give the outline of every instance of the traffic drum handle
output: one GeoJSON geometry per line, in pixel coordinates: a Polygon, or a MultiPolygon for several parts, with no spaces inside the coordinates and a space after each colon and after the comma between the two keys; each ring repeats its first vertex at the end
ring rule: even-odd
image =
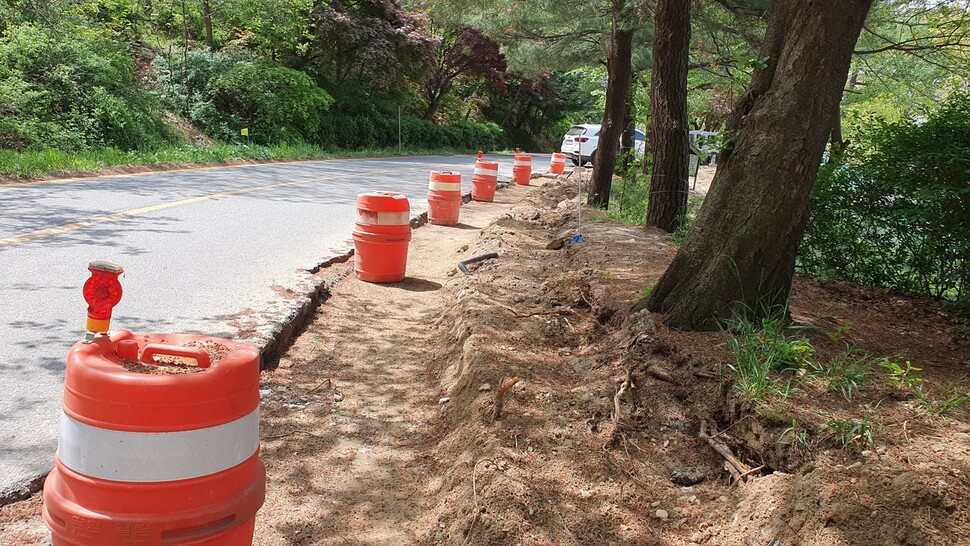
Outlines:
{"type": "Polygon", "coordinates": [[[204,349],[197,347],[188,347],[164,344],[152,344],[146,345],[142,352],[141,359],[144,363],[155,364],[154,357],[158,355],[182,357],[196,360],[199,368],[208,368],[212,362],[209,355],[204,349]]]}

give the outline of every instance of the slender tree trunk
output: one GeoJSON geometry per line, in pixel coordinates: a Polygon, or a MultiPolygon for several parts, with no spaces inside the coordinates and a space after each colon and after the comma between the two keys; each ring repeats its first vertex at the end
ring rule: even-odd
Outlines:
{"type": "Polygon", "coordinates": [[[649,309],[663,314],[668,326],[683,329],[712,329],[738,311],[758,318],[786,305],[791,288],[796,252],[803,234],[809,211],[809,198],[831,126],[831,116],[842,95],[853,49],[872,0],[773,0],[762,51],[768,65],[755,74],[751,84],[734,109],[727,127],[733,136],[720,162],[712,187],[691,230],[672,263],[654,288],[647,303],[649,309]]]}
{"type": "Polygon", "coordinates": [[[653,64],[651,94],[651,112],[652,116],[650,145],[653,164],[647,215],[647,226],[652,226],[672,233],[680,226],[686,213],[689,187],[688,179],[689,133],[687,110],[687,80],[690,33],[690,0],[658,0],[655,12],[655,30],[653,48],[653,64]]]}
{"type": "MultiPolygon", "coordinates": [[[[830,139],[830,157],[832,161],[841,163],[847,142],[843,140],[842,122],[841,99],[840,103],[836,106],[830,139]]],[[[852,71],[847,84],[846,89],[851,91],[855,86],[858,79],[859,72],[857,68],[856,70],[852,71]]]]}
{"type": "MultiPolygon", "coordinates": [[[[627,94],[623,133],[621,136],[621,144],[620,149],[622,161],[620,167],[621,173],[627,173],[634,162],[635,149],[636,111],[636,106],[632,89],[627,94]]],[[[631,89],[632,87],[632,82],[636,80],[636,76],[631,73],[631,89]]]]}
{"type": "Polygon", "coordinates": [[[216,52],[216,47],[213,36],[212,17],[212,13],[210,0],[202,0],[202,10],[206,35],[206,42],[207,46],[211,52],[216,52]]]}
{"type": "Polygon", "coordinates": [[[627,97],[631,85],[632,65],[632,44],[633,30],[622,28],[622,12],[624,8],[625,0],[613,0],[612,11],[613,17],[611,45],[608,57],[608,76],[604,117],[596,149],[592,179],[592,187],[588,200],[588,204],[604,208],[608,207],[611,187],[620,135],[623,129],[627,97]]]}
{"type": "Polygon", "coordinates": [[[430,91],[426,98],[427,102],[427,106],[425,111],[422,116],[422,118],[429,121],[433,121],[437,109],[439,97],[442,95],[436,91],[430,91]]]}

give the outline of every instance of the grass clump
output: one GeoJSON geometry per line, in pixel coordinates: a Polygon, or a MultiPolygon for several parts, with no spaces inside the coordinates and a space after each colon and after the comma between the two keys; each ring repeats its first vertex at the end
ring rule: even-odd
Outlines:
{"type": "Polygon", "coordinates": [[[734,387],[745,401],[755,401],[770,395],[788,396],[792,388],[793,375],[789,374],[787,378],[778,378],[777,375],[802,369],[813,361],[815,351],[808,339],[803,337],[792,339],[786,336],[786,315],[784,311],[779,311],[757,322],[738,316],[728,322],[727,327],[732,335],[727,344],[734,361],[727,365],[738,376],[734,387]]]}
{"type": "Polygon", "coordinates": [[[835,440],[840,443],[843,449],[864,449],[874,444],[873,429],[868,413],[860,420],[849,418],[843,418],[831,413],[821,413],[820,416],[826,419],[821,428],[831,433],[835,440]]]}
{"type": "Polygon", "coordinates": [[[867,369],[871,367],[872,361],[866,353],[851,352],[839,356],[833,361],[829,363],[811,362],[809,373],[826,384],[829,392],[840,392],[846,401],[851,401],[854,395],[858,393],[868,380],[868,374],[867,369]]]}
{"type": "Polygon", "coordinates": [[[924,393],[922,389],[918,389],[916,392],[918,402],[928,414],[941,417],[952,413],[958,411],[964,410],[970,403],[970,390],[965,386],[961,384],[951,384],[944,388],[939,397],[935,398],[929,396],[924,393]]]}

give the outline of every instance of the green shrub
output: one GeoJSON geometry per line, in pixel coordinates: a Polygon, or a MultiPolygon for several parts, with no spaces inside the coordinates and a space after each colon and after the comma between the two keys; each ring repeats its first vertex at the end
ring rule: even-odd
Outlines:
{"type": "Polygon", "coordinates": [[[970,96],[956,96],[923,122],[873,123],[862,129],[860,143],[850,150],[843,163],[822,166],[812,197],[812,213],[798,257],[798,267],[812,274],[965,302],[970,298],[967,285],[970,276],[970,167],[970,96]]]}
{"type": "Polygon", "coordinates": [[[131,59],[106,35],[97,31],[60,33],[29,24],[8,27],[0,42],[0,147],[15,149],[61,148],[69,151],[95,147],[110,147],[126,150],[157,147],[177,139],[161,120],[155,102],[140,88],[131,59]]]}
{"type": "Polygon", "coordinates": [[[316,85],[311,78],[302,72],[267,62],[253,62],[243,61],[209,81],[208,88],[216,111],[219,115],[218,129],[213,136],[229,139],[235,138],[241,128],[247,128],[253,141],[262,144],[309,139],[315,137],[320,127],[321,114],[331,106],[333,99],[328,93],[316,85]]]}

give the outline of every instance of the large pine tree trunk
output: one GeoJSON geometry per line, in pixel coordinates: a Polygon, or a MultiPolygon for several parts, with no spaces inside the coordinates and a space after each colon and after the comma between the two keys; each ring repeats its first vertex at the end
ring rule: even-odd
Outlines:
{"type": "Polygon", "coordinates": [[[842,94],[854,45],[872,0],[774,0],[762,49],[767,65],[756,73],[751,85],[736,106],[728,125],[732,137],[727,152],[722,154],[712,188],[678,254],[652,292],[647,304],[649,309],[662,313],[668,326],[683,329],[711,329],[737,311],[759,316],[786,304],[793,278],[795,256],[807,221],[810,195],[831,126],[832,114],[842,94]]]}
{"type": "Polygon", "coordinates": [[[687,111],[687,78],[690,35],[690,3],[686,0],[658,0],[655,15],[655,30],[653,48],[653,67],[651,91],[651,135],[650,142],[653,165],[651,177],[646,225],[657,227],[668,232],[673,232],[679,227],[687,211],[689,135],[687,111]]]}
{"type": "Polygon", "coordinates": [[[633,30],[623,28],[622,13],[625,4],[625,0],[612,0],[613,23],[611,45],[608,57],[608,76],[604,116],[595,154],[591,191],[588,200],[589,204],[604,208],[608,207],[612,180],[620,136],[623,131],[627,98],[630,90],[632,74],[632,46],[633,30]]]}

